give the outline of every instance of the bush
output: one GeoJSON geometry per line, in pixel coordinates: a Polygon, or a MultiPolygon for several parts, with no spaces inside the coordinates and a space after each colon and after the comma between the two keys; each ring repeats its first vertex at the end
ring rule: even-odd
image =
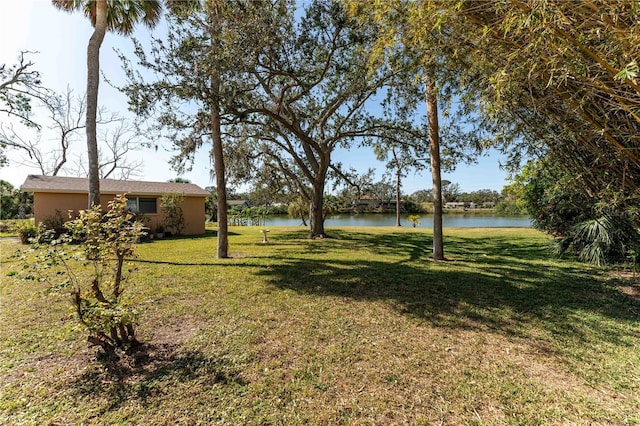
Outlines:
{"type": "Polygon", "coordinates": [[[635,268],[637,254],[640,250],[640,213],[630,210],[625,212],[615,211],[608,211],[598,218],[587,220],[575,225],[571,233],[561,238],[556,239],[557,250],[560,255],[569,252],[576,254],[579,260],[590,263],[601,265],[612,262],[621,262],[630,258],[634,263],[635,268]]]}
{"type": "Polygon", "coordinates": [[[33,221],[29,219],[11,219],[9,220],[4,220],[0,221],[0,233],[18,236],[19,230],[22,226],[30,224],[33,225],[33,221]]]}
{"type": "Polygon", "coordinates": [[[32,222],[27,222],[22,225],[18,230],[19,237],[22,244],[29,244],[32,240],[36,238],[38,230],[32,222]]]}
{"type": "Polygon", "coordinates": [[[288,213],[288,205],[284,204],[280,204],[276,205],[272,205],[268,207],[268,211],[267,214],[278,215],[283,215],[288,213]]]}
{"type": "Polygon", "coordinates": [[[556,159],[546,159],[550,161],[531,163],[527,166],[520,178],[522,197],[537,229],[542,230],[556,237],[555,241],[557,253],[575,255],[579,260],[600,265],[608,263],[617,263],[635,259],[635,254],[640,248],[640,213],[637,206],[637,193],[620,191],[616,188],[605,186],[596,191],[588,187],[580,178],[575,176],[556,159]]]}
{"type": "Polygon", "coordinates": [[[401,205],[404,211],[408,213],[421,213],[423,212],[421,208],[418,204],[411,200],[406,199],[401,201],[401,205]]]}
{"type": "MultiPolygon", "coordinates": [[[[47,237],[45,238],[54,239],[59,238],[62,234],[66,232],[65,223],[66,222],[62,214],[59,210],[56,210],[54,215],[45,217],[40,224],[43,229],[51,232],[46,233],[47,237]]],[[[45,234],[40,231],[40,237],[44,238],[45,234]]]]}
{"type": "Polygon", "coordinates": [[[161,202],[162,207],[165,217],[164,224],[174,235],[181,235],[183,230],[186,225],[182,208],[182,204],[184,200],[183,195],[175,193],[171,193],[162,195],[161,202]]]}
{"type": "Polygon", "coordinates": [[[420,203],[419,207],[420,211],[418,212],[428,214],[433,214],[434,210],[434,203],[432,202],[422,202],[424,203],[420,203]]]}
{"type": "Polygon", "coordinates": [[[39,242],[33,245],[36,255],[36,261],[31,263],[31,272],[29,278],[36,276],[49,284],[52,290],[70,294],[74,310],[80,323],[89,331],[88,340],[93,344],[99,346],[108,354],[113,354],[116,348],[124,349],[132,347],[137,343],[134,330],[137,314],[136,310],[123,304],[121,298],[124,291],[122,283],[125,278],[123,268],[126,258],[133,256],[135,243],[144,233],[142,223],[131,220],[131,216],[126,210],[126,197],[118,195],[109,204],[110,210],[104,215],[99,206],[79,213],[78,218],[66,223],[67,234],[63,234],[57,239],[52,237],[53,231],[41,227],[39,242]],[[88,278],[86,264],[92,264],[88,278]]]}

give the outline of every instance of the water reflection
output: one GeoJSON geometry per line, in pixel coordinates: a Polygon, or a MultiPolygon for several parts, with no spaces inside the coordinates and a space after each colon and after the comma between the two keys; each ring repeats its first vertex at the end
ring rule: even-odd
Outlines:
{"type": "MultiPolygon", "coordinates": [[[[449,214],[443,216],[443,227],[531,227],[531,219],[527,216],[508,216],[465,214],[449,214]]],[[[325,221],[325,226],[356,226],[395,226],[395,215],[391,214],[370,214],[346,215],[330,215],[325,221]]],[[[266,226],[302,226],[302,220],[285,216],[274,215],[266,217],[266,226]]],[[[431,228],[433,223],[433,215],[420,215],[420,228],[431,228]]],[[[407,215],[402,215],[401,220],[402,226],[411,227],[411,223],[407,221],[407,215]]]]}

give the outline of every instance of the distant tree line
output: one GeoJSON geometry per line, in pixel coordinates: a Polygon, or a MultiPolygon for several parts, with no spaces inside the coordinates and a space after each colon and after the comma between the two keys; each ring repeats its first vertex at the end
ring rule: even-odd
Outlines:
{"type": "MultiPolygon", "coordinates": [[[[384,182],[378,182],[371,187],[371,192],[365,190],[362,194],[349,188],[345,188],[335,194],[328,194],[324,196],[325,214],[338,213],[361,213],[365,212],[386,213],[395,213],[395,196],[393,186],[384,182]]],[[[491,209],[500,215],[523,215],[528,213],[523,200],[511,192],[511,186],[506,186],[501,193],[490,189],[484,189],[462,193],[459,184],[444,180],[443,191],[443,201],[448,202],[461,202],[468,206],[474,205],[478,208],[491,209]]],[[[267,197],[260,187],[246,192],[238,192],[230,191],[227,196],[227,200],[240,200],[245,201],[248,209],[257,212],[261,215],[270,214],[287,214],[298,217],[301,211],[308,217],[308,209],[304,208],[304,203],[300,203],[299,196],[294,193],[280,193],[277,198],[267,197]]],[[[402,214],[419,213],[433,213],[432,189],[417,190],[410,194],[401,194],[401,209],[402,214]]],[[[207,210],[209,215],[214,214],[215,198],[212,194],[207,203],[207,210]]],[[[236,205],[233,209],[236,215],[244,209],[236,205]]]]}

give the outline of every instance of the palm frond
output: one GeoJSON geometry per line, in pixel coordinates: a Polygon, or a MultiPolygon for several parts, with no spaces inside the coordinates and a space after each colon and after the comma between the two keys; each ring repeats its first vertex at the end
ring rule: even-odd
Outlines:
{"type": "MultiPolygon", "coordinates": [[[[140,22],[149,28],[153,28],[159,21],[163,10],[163,3],[159,0],[106,0],[108,5],[107,20],[107,30],[116,32],[124,35],[128,35],[132,33],[137,23],[140,22]]],[[[82,11],[95,27],[96,0],[52,0],[52,4],[57,8],[67,12],[82,11]]]]}

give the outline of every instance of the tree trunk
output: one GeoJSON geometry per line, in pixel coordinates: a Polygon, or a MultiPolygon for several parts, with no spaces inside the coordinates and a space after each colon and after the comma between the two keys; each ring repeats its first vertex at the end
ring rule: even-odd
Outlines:
{"type": "Polygon", "coordinates": [[[310,231],[309,238],[322,238],[326,237],[324,229],[323,199],[324,191],[324,178],[322,179],[317,179],[313,184],[309,208],[310,222],[310,231]]]}
{"type": "Polygon", "coordinates": [[[211,78],[211,89],[212,93],[211,122],[212,148],[212,157],[216,179],[216,183],[218,231],[217,234],[217,258],[228,258],[228,230],[225,167],[223,155],[219,103],[219,95],[220,81],[217,72],[214,72],[211,78]]]}
{"type": "Polygon", "coordinates": [[[87,50],[87,100],[86,123],[89,183],[88,194],[88,208],[100,204],[99,172],[97,138],[96,119],[98,107],[98,93],[100,73],[100,66],[99,62],[100,48],[105,36],[107,25],[107,0],[97,0],[95,4],[96,9],[95,14],[96,18],[93,35],[90,38],[87,50]]]}
{"type": "Polygon", "coordinates": [[[299,210],[299,215],[301,219],[302,223],[302,224],[304,227],[308,226],[304,210],[300,209],[302,210],[299,210]]]}
{"type": "Polygon", "coordinates": [[[122,270],[124,263],[125,256],[120,253],[116,253],[116,268],[113,285],[113,290],[112,294],[113,294],[114,301],[118,302],[117,301],[119,297],[122,292],[120,287],[122,280],[123,276],[122,274],[122,270]]]}
{"type": "Polygon", "coordinates": [[[401,227],[400,215],[401,201],[401,173],[400,169],[398,169],[396,175],[396,195],[396,226],[401,227]]]}
{"type": "Polygon", "coordinates": [[[429,69],[425,69],[424,79],[428,122],[429,128],[430,158],[433,186],[434,215],[433,232],[433,258],[436,260],[444,260],[443,236],[442,221],[442,193],[440,151],[438,111],[437,102],[437,96],[434,76],[429,69]]]}

